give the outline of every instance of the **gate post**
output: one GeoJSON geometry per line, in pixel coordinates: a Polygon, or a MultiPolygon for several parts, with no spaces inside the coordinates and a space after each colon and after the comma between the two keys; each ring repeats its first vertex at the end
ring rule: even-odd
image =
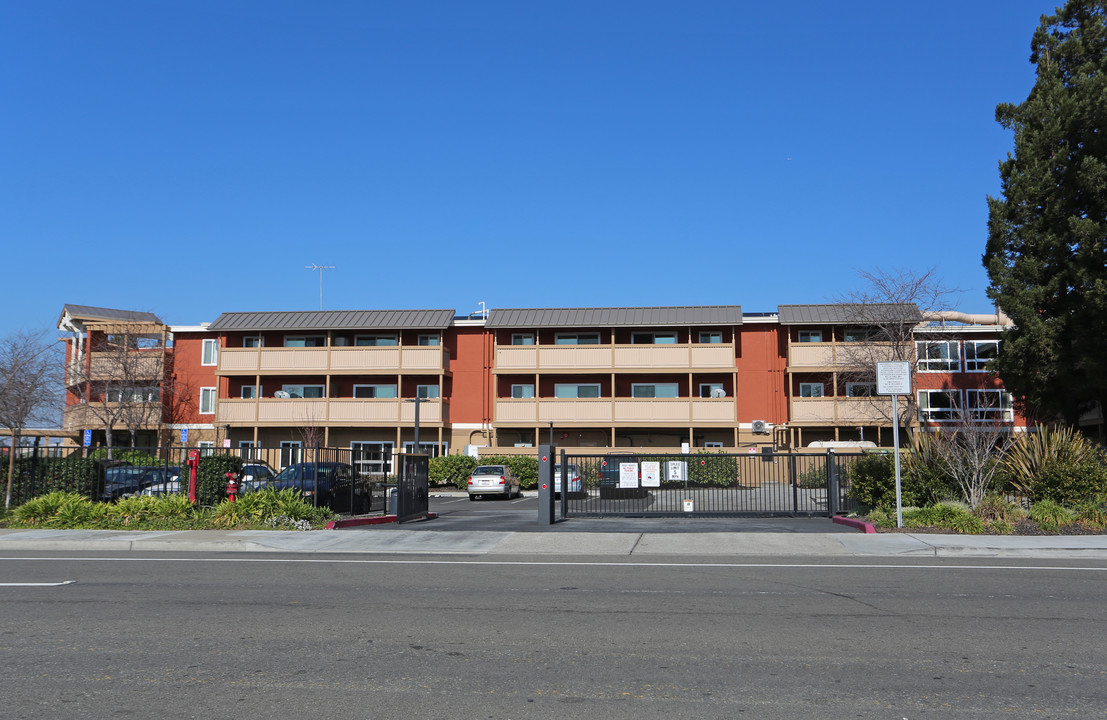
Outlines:
{"type": "Polygon", "coordinates": [[[792,515],[794,516],[798,511],[798,482],[796,465],[797,461],[796,454],[790,451],[789,455],[791,480],[793,500],[793,506],[792,515]]]}
{"type": "MultiPolygon", "coordinates": [[[[560,519],[563,520],[567,518],[567,507],[569,492],[568,493],[569,483],[569,476],[566,451],[561,448],[560,455],[560,465],[562,469],[561,476],[561,485],[560,490],[561,494],[560,515],[560,519]]],[[[581,477],[582,490],[583,488],[583,477],[581,477]]]]}
{"type": "MultiPolygon", "coordinates": [[[[538,515],[537,519],[539,525],[552,525],[555,520],[555,511],[554,504],[555,490],[553,486],[553,482],[556,448],[551,445],[539,445],[538,480],[538,515]]],[[[563,472],[563,476],[568,473],[563,472]]]]}
{"type": "Polygon", "coordinates": [[[828,448],[826,461],[827,463],[827,503],[828,517],[832,518],[838,513],[839,499],[839,488],[838,477],[835,454],[833,448],[828,448]]]}

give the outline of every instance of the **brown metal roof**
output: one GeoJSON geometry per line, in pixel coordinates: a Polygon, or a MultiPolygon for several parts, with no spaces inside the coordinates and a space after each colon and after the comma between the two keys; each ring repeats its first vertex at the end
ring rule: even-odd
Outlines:
{"type": "Polygon", "coordinates": [[[785,325],[803,324],[808,325],[860,324],[861,325],[888,322],[921,323],[924,319],[916,305],[908,303],[893,304],[889,303],[881,304],[831,304],[809,305],[782,305],[778,307],[780,324],[785,325]]]}
{"type": "Polygon", "coordinates": [[[681,307],[568,308],[524,309],[492,309],[485,326],[491,328],[609,327],[686,326],[737,325],[742,323],[741,306],[685,306],[681,307]]]}
{"type": "Polygon", "coordinates": [[[140,322],[161,324],[161,320],[153,313],[114,309],[80,305],[66,304],[59,319],[59,326],[67,313],[74,320],[90,322],[140,322]]]}
{"type": "Polygon", "coordinates": [[[213,331],[321,330],[400,329],[427,329],[442,330],[450,326],[454,316],[454,310],[373,310],[369,311],[311,311],[289,312],[233,312],[221,314],[209,328],[213,331]]]}

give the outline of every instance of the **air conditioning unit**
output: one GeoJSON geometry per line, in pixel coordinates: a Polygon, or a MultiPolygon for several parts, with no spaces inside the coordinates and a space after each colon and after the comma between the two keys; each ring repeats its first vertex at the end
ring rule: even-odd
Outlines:
{"type": "Polygon", "coordinates": [[[282,390],[278,390],[273,393],[274,398],[285,399],[290,398],[291,394],[289,392],[282,390]]]}
{"type": "Polygon", "coordinates": [[[755,434],[769,434],[769,429],[768,425],[765,421],[761,420],[755,420],[752,424],[752,429],[755,434]]]}

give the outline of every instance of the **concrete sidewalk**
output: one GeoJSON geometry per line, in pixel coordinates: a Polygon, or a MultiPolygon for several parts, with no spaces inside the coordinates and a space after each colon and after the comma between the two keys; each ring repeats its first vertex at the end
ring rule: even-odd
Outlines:
{"type": "Polygon", "coordinates": [[[639,532],[434,532],[394,529],[388,532],[292,531],[152,531],[0,529],[0,556],[29,551],[100,552],[371,554],[430,555],[525,556],[547,559],[587,556],[638,558],[661,556],[727,558],[760,556],[866,558],[879,557],[1018,558],[1107,560],[1107,535],[1069,536],[982,536],[892,533],[684,533],[680,534],[639,532]]]}

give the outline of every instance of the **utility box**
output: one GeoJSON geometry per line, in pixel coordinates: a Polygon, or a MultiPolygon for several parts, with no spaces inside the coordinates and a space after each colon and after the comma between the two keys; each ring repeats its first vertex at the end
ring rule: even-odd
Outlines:
{"type": "Polygon", "coordinates": [[[552,525],[555,520],[555,506],[554,502],[556,489],[553,485],[556,447],[550,445],[539,445],[538,458],[538,525],[552,525]]]}

